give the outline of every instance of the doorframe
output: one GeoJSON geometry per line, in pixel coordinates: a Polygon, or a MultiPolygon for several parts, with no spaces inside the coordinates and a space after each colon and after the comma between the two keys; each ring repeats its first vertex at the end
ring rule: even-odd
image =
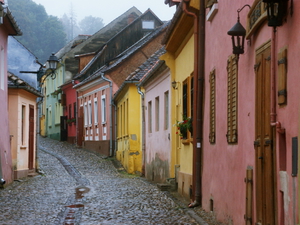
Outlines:
{"type": "MultiPolygon", "coordinates": [[[[256,64],[257,57],[263,52],[269,48],[270,50],[270,78],[268,84],[269,86],[270,84],[270,94],[269,92],[270,97],[268,101],[268,102],[270,106],[269,122],[270,130],[270,135],[272,135],[272,139],[271,150],[273,152],[272,156],[273,166],[272,164],[273,170],[273,181],[274,191],[273,195],[274,199],[274,210],[275,210],[274,214],[274,218],[275,224],[278,224],[278,180],[277,161],[278,155],[277,157],[276,134],[276,128],[273,126],[271,126],[271,109],[272,105],[271,98],[272,92],[271,88],[272,64],[272,60],[277,60],[273,58],[272,57],[272,53],[271,40],[268,40],[268,41],[264,43],[259,47],[256,49],[255,54],[255,62],[256,64]]],[[[257,115],[256,116],[257,111],[256,106],[257,108],[257,94],[258,90],[257,83],[257,74],[255,71],[255,139],[257,135],[256,125],[257,115]]],[[[256,217],[255,219],[257,222],[257,203],[256,198],[257,200],[257,170],[255,173],[255,210],[256,217]]],[[[257,159],[255,158],[255,171],[257,168],[257,159]]],[[[255,156],[256,158],[256,153],[255,151],[255,156]]]]}

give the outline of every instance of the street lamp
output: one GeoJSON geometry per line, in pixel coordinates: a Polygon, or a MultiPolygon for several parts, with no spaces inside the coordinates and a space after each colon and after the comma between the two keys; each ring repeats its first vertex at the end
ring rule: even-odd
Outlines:
{"type": "Polygon", "coordinates": [[[39,79],[40,83],[44,83],[42,82],[49,76],[51,76],[52,79],[55,79],[56,77],[56,73],[55,71],[57,67],[57,65],[59,61],[57,57],[56,57],[54,53],[52,53],[52,54],[47,61],[48,62],[48,66],[50,66],[44,71],[40,71],[42,72],[38,73],[38,81],[39,79]],[[50,73],[47,72],[50,70],[50,73]],[[43,79],[42,81],[42,77],[44,77],[43,79]]]}
{"type": "Polygon", "coordinates": [[[233,54],[237,55],[238,58],[239,54],[243,54],[244,52],[244,43],[246,32],[245,28],[244,28],[240,22],[240,18],[239,14],[243,9],[243,8],[247,6],[250,8],[252,8],[248,5],[244,5],[242,8],[237,10],[238,14],[237,23],[226,33],[231,36],[232,40],[233,54]]]}
{"type": "Polygon", "coordinates": [[[266,3],[266,7],[268,23],[268,26],[274,27],[281,26],[283,21],[283,18],[285,15],[287,7],[287,0],[263,0],[262,2],[266,3]]]}
{"type": "Polygon", "coordinates": [[[49,65],[49,69],[52,69],[50,70],[55,71],[57,66],[57,64],[59,61],[57,57],[56,57],[54,53],[52,53],[52,54],[47,61],[48,61],[49,65]]]}

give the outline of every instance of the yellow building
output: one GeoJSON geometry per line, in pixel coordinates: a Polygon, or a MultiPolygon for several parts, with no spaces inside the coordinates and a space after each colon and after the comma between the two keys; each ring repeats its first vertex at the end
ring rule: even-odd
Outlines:
{"type": "Polygon", "coordinates": [[[180,131],[178,127],[181,124],[188,122],[188,118],[193,118],[193,89],[194,59],[195,42],[194,41],[194,26],[197,10],[194,6],[199,5],[199,1],[193,0],[188,3],[183,2],[179,5],[169,28],[169,32],[164,41],[166,45],[166,49],[167,53],[160,58],[164,60],[171,71],[172,90],[171,111],[171,120],[173,125],[171,133],[171,138],[172,142],[171,146],[171,177],[175,177],[178,185],[178,192],[189,199],[192,188],[193,180],[193,138],[192,131],[187,130],[186,134],[180,131]],[[188,15],[187,12],[194,14],[194,16],[188,15]]]}
{"type": "Polygon", "coordinates": [[[117,147],[116,156],[117,160],[121,162],[127,172],[133,174],[133,173],[142,172],[142,158],[141,143],[142,145],[141,136],[141,98],[138,92],[135,83],[128,83],[125,81],[116,94],[114,99],[117,110],[117,147]]]}

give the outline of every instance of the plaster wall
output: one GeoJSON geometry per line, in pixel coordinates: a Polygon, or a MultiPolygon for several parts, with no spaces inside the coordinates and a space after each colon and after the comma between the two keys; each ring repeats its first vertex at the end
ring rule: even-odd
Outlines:
{"type": "MultiPolygon", "coordinates": [[[[110,140],[110,116],[109,111],[110,113],[110,92],[109,83],[100,79],[93,82],[94,83],[89,83],[85,86],[81,87],[77,89],[78,106],[83,108],[83,114],[88,113],[84,117],[86,121],[84,119],[84,140],[90,143],[86,146],[93,146],[97,145],[96,143],[92,144],[89,142],[99,142],[98,148],[107,148],[106,140],[110,140]],[[102,99],[105,98],[105,110],[106,116],[104,120],[102,120],[102,99]],[[94,108],[97,107],[97,110],[94,108]]],[[[105,152],[109,151],[103,149],[104,153],[105,152]]]]}
{"type": "MultiPolygon", "coordinates": [[[[16,180],[27,175],[29,168],[29,142],[28,144],[29,136],[29,107],[32,106],[34,107],[34,133],[36,133],[36,96],[23,90],[13,89],[9,89],[8,103],[9,105],[9,118],[11,141],[11,147],[13,168],[16,180]],[[26,107],[25,108],[23,127],[22,125],[22,107],[26,107]],[[22,127],[24,132],[22,134],[22,127]]],[[[33,159],[35,159],[36,151],[36,136],[34,135],[33,147],[33,159]]],[[[35,160],[33,160],[33,168],[35,168],[35,160]]]]}
{"type": "Polygon", "coordinates": [[[45,97],[47,110],[46,111],[46,120],[47,118],[46,124],[47,136],[51,138],[56,140],[60,140],[60,117],[63,116],[63,108],[60,102],[59,101],[59,96],[58,94],[54,94],[55,92],[56,91],[60,89],[59,87],[63,84],[64,75],[64,71],[62,66],[60,66],[56,71],[56,75],[54,80],[50,75],[47,79],[45,83],[46,87],[46,95],[45,97]]]}
{"type": "Polygon", "coordinates": [[[190,76],[193,74],[194,68],[194,41],[193,30],[190,30],[179,48],[175,54],[167,53],[160,58],[165,61],[171,72],[171,81],[176,81],[177,88],[175,89],[172,88],[171,93],[171,125],[170,129],[171,135],[171,162],[170,175],[176,178],[176,182],[178,183],[178,192],[184,196],[189,200],[190,189],[192,182],[193,154],[193,148],[192,139],[189,139],[184,142],[180,138],[178,131],[175,125],[177,121],[182,121],[182,92],[183,94],[182,86],[183,82],[190,76]]]}
{"type": "Polygon", "coordinates": [[[1,126],[0,133],[0,167],[1,165],[0,176],[6,181],[7,185],[13,181],[12,164],[11,159],[10,142],[9,131],[8,108],[8,103],[7,98],[8,100],[7,87],[7,39],[8,35],[6,30],[4,26],[0,26],[0,102],[2,103],[0,109],[0,128],[1,126]]]}
{"type": "Polygon", "coordinates": [[[170,87],[171,80],[170,75],[170,70],[165,71],[147,85],[145,85],[145,136],[146,134],[145,143],[146,144],[145,159],[146,163],[145,168],[145,175],[147,179],[157,182],[165,182],[170,176],[170,166],[175,166],[171,164],[171,134],[170,134],[173,124],[171,124],[170,109],[171,104],[170,87]],[[155,117],[156,113],[155,108],[155,104],[157,97],[159,100],[159,128],[157,131],[155,128],[155,117]],[[151,110],[147,108],[147,103],[151,101],[153,105],[151,115],[152,113],[152,132],[149,132],[149,110],[151,110]],[[168,102],[166,102],[166,94],[168,97],[168,102]],[[166,103],[168,111],[166,113],[166,103]],[[166,123],[166,118],[167,120],[167,126],[166,123]]]}
{"type": "MultiPolygon", "coordinates": [[[[122,105],[127,105],[125,111],[123,111],[123,115],[126,115],[120,120],[118,120],[118,127],[117,142],[118,148],[116,154],[117,159],[120,161],[128,173],[142,172],[142,162],[141,139],[141,101],[140,96],[137,91],[135,84],[128,84],[128,89],[117,101],[117,105],[118,111],[122,105]],[[119,126],[122,124],[124,126],[123,129],[119,126]],[[119,122],[123,120],[123,122],[119,122]]],[[[120,119],[120,115],[118,112],[118,118],[120,119]]]]}
{"type": "MultiPolygon", "coordinates": [[[[255,186],[255,152],[253,144],[255,137],[255,74],[254,70],[256,50],[272,39],[273,29],[264,22],[250,38],[245,43],[245,53],[240,56],[238,64],[238,143],[233,145],[228,144],[226,140],[227,120],[227,60],[232,51],[231,39],[226,32],[236,23],[237,15],[236,10],[231,7],[236,4],[236,9],[250,3],[246,1],[218,1],[218,11],[215,16],[210,22],[206,21],[205,78],[205,91],[203,152],[203,176],[202,180],[203,186],[203,207],[206,211],[211,210],[211,202],[213,201],[214,212],[218,219],[235,224],[245,224],[244,218],[245,210],[246,188],[244,180],[247,167],[252,167],[254,172],[253,195],[253,208],[254,222],[256,217],[255,186]],[[211,144],[208,138],[209,128],[209,84],[209,73],[215,69],[216,73],[216,144],[211,144]]],[[[278,221],[284,224],[298,224],[297,199],[296,189],[298,189],[297,178],[291,177],[292,154],[291,138],[298,136],[299,104],[299,88],[296,87],[300,77],[296,75],[298,70],[297,54],[299,31],[296,27],[300,19],[299,15],[294,13],[293,16],[288,16],[282,27],[277,27],[275,49],[276,65],[275,69],[276,79],[276,94],[278,78],[277,55],[282,47],[287,47],[288,53],[287,93],[288,91],[287,105],[283,106],[276,105],[277,120],[281,122],[282,126],[286,131],[284,135],[276,133],[276,167],[275,171],[277,187],[276,193],[277,199],[278,221]],[[279,167],[283,159],[287,166],[283,172],[279,167]],[[282,151],[287,152],[282,155],[282,151]]],[[[246,28],[247,15],[250,10],[246,7],[240,13],[240,22],[246,28]]],[[[294,3],[294,10],[300,10],[300,3],[294,3]]]]}

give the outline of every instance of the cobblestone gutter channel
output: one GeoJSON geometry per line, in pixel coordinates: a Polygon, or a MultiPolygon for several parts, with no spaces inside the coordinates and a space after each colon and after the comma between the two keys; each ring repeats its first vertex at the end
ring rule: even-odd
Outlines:
{"type": "Polygon", "coordinates": [[[84,194],[90,191],[90,188],[86,187],[90,184],[89,180],[81,176],[80,172],[63,157],[59,155],[47,150],[44,148],[40,146],[39,149],[53,156],[59,160],[59,161],[70,175],[71,176],[76,180],[76,184],[79,185],[75,190],[75,194],[69,197],[65,207],[63,209],[58,215],[55,224],[59,225],[61,224],[65,225],[69,225],[80,224],[80,222],[84,208],[84,204],[83,197],[84,199],[84,194]]]}

